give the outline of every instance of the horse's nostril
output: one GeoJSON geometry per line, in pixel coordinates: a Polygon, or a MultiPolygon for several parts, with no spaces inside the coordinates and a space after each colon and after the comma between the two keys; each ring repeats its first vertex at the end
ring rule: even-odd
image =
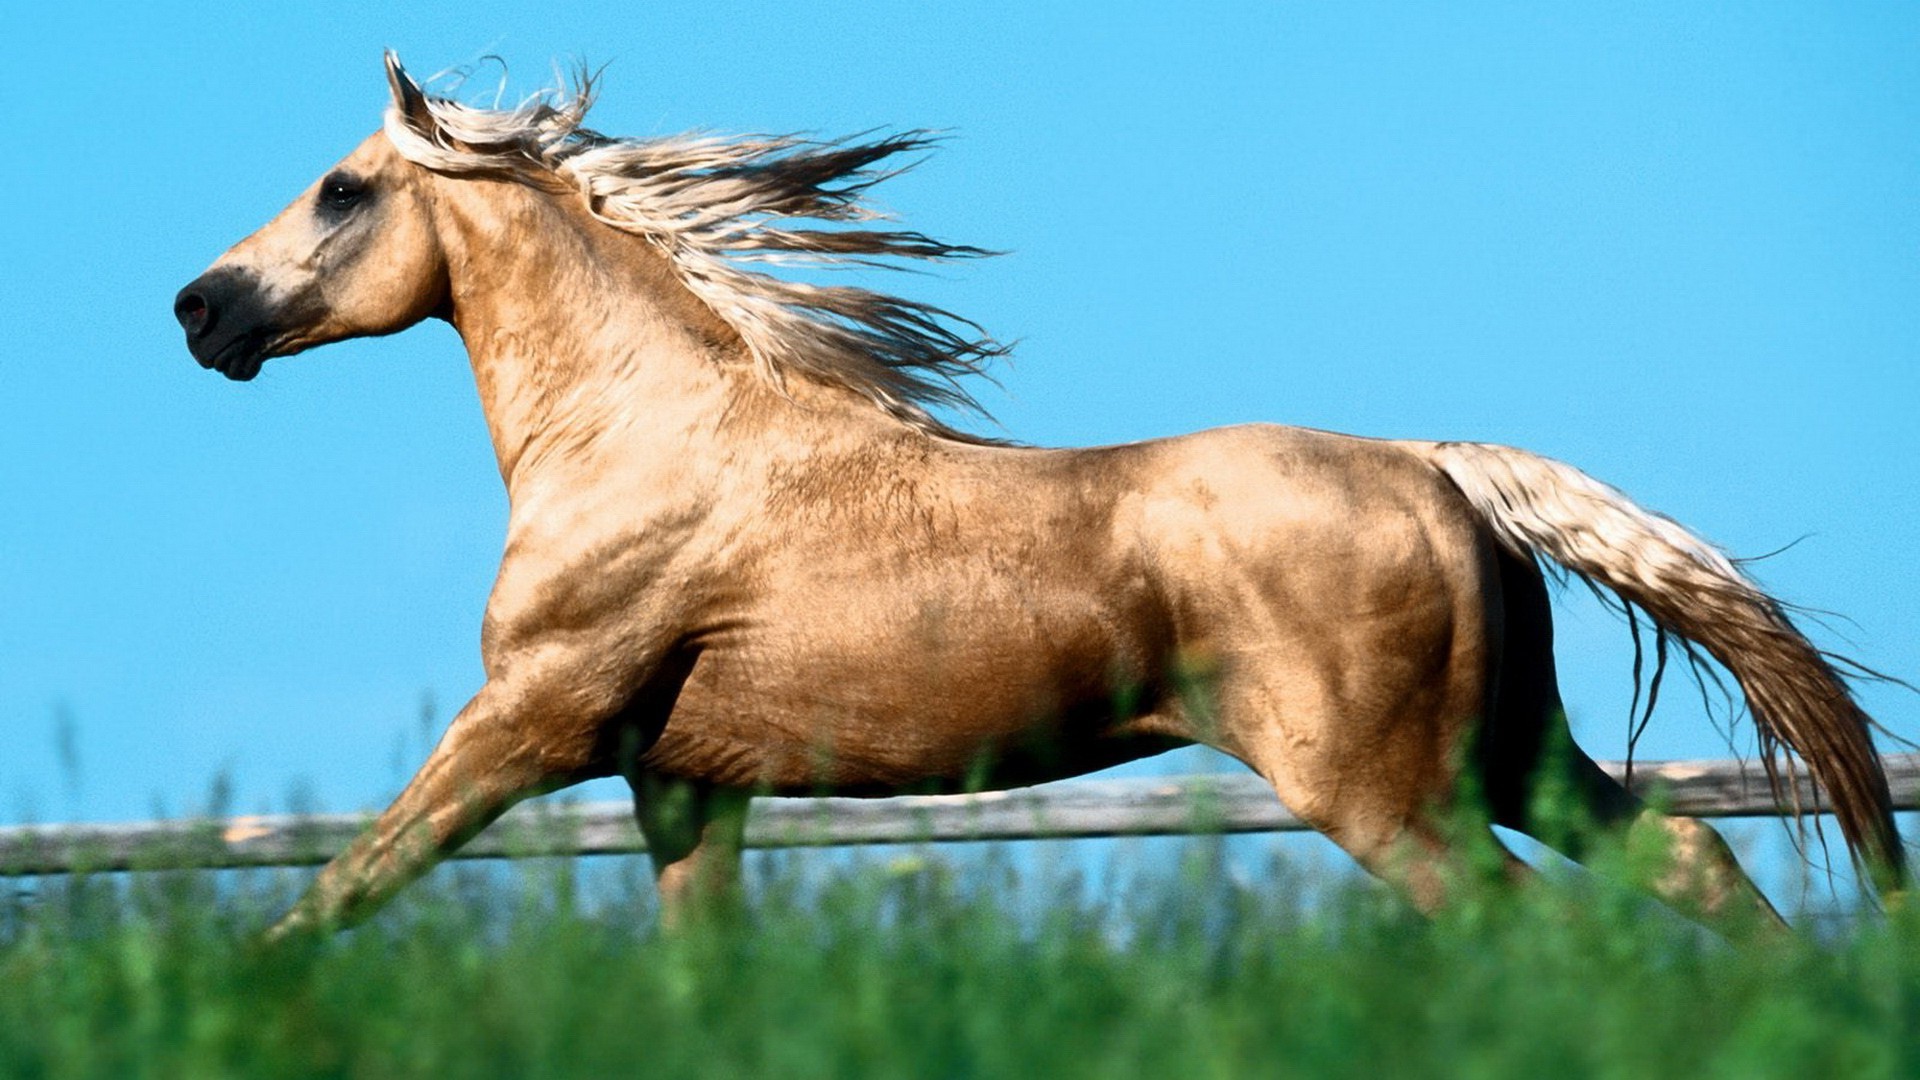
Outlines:
{"type": "Polygon", "coordinates": [[[177,319],[183,327],[190,332],[200,329],[207,320],[208,306],[204,298],[198,292],[186,291],[177,298],[174,308],[177,319]]]}

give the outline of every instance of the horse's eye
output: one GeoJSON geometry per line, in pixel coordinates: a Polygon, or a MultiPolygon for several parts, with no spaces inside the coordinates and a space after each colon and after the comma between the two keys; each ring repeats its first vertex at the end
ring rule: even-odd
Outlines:
{"type": "Polygon", "coordinates": [[[343,211],[351,208],[362,200],[366,192],[365,184],[359,178],[344,174],[329,175],[322,183],[319,192],[319,201],[323,207],[336,211],[343,211]]]}

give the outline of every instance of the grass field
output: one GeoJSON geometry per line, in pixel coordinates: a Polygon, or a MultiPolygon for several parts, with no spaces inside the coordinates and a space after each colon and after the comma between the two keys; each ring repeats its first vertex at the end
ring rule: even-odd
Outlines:
{"type": "Polygon", "coordinates": [[[1734,948],[1626,895],[1581,879],[1482,893],[1432,923],[1409,913],[1388,893],[1343,873],[1330,885],[1283,863],[1248,880],[1216,872],[1217,844],[1200,839],[1173,863],[1100,888],[980,850],[823,864],[820,852],[758,859],[750,908],[739,924],[664,939],[654,931],[651,892],[637,861],[444,867],[369,926],[325,940],[273,951],[256,945],[257,931],[300,883],[299,875],[184,872],[49,880],[0,900],[0,1076],[257,1076],[1156,1077],[1343,1076],[1707,1077],[1914,1076],[1920,1059],[1920,920],[1905,913],[1734,948]]]}

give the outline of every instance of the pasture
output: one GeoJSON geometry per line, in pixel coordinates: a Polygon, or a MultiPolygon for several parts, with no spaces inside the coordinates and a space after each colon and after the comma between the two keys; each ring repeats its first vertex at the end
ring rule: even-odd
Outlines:
{"type": "Polygon", "coordinates": [[[276,951],[260,948],[256,935],[303,884],[301,873],[188,871],[52,878],[0,902],[0,1064],[8,1076],[676,1076],[1727,1076],[1910,1076],[1920,1045],[1911,1013],[1920,995],[1920,918],[1909,910],[1731,948],[1626,893],[1561,874],[1533,889],[1484,888],[1430,922],[1355,872],[1276,861],[1249,876],[1220,873],[1221,838],[1181,841],[1178,858],[1134,860],[1124,847],[1101,882],[1057,871],[1008,847],[977,845],[830,860],[819,852],[760,854],[749,861],[750,904],[741,922],[664,937],[654,929],[654,894],[638,859],[445,866],[360,930],[276,951]]]}
{"type": "Polygon", "coordinates": [[[1836,14],[1803,2],[1761,12],[1402,10],[1241,3],[1226,17],[1046,6],[725,13],[694,5],[517,12],[483,2],[402,26],[371,4],[216,19],[61,8],[23,19],[12,111],[36,124],[1,221],[11,295],[0,616],[0,795],[0,1076],[1916,1076],[1920,925],[1904,870],[1915,772],[1885,782],[1874,737],[1912,735],[1914,496],[1893,463],[1913,461],[1913,214],[1914,18],[1836,14]],[[765,851],[776,796],[970,792],[1142,762],[1177,744],[1242,760],[1249,797],[1172,808],[1188,838],[1029,844],[1027,831],[916,832],[885,848],[765,851]],[[1692,757],[1797,753],[1826,806],[1834,890],[1799,853],[1741,864],[1703,822],[1726,807],[1649,789],[1585,756],[1692,757]],[[559,787],[624,784],[602,848],[490,832],[559,787]],[[300,817],[93,828],[168,804],[218,770],[217,806],[259,808],[278,789],[300,817]],[[1315,863],[1228,833],[1272,828],[1283,806],[1353,858],[1315,863]],[[48,856],[17,823],[48,818],[81,839],[48,856]],[[880,268],[949,267],[894,293],[880,268]],[[1549,563],[1602,598],[1563,603],[1549,563]],[[1811,884],[1797,895],[1768,881],[1789,860],[1811,884]]]}

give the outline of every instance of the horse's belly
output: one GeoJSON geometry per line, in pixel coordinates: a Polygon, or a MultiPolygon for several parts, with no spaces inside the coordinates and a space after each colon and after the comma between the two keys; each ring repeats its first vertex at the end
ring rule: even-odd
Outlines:
{"type": "Polygon", "coordinates": [[[1106,627],[1068,624],[1045,629],[1002,626],[994,633],[955,634],[940,647],[848,641],[845,627],[834,642],[800,639],[752,647],[709,649],[698,658],[643,764],[664,773],[778,791],[886,791],[910,786],[927,790],[1018,785],[1082,773],[1176,746],[1140,644],[1106,627]]]}

